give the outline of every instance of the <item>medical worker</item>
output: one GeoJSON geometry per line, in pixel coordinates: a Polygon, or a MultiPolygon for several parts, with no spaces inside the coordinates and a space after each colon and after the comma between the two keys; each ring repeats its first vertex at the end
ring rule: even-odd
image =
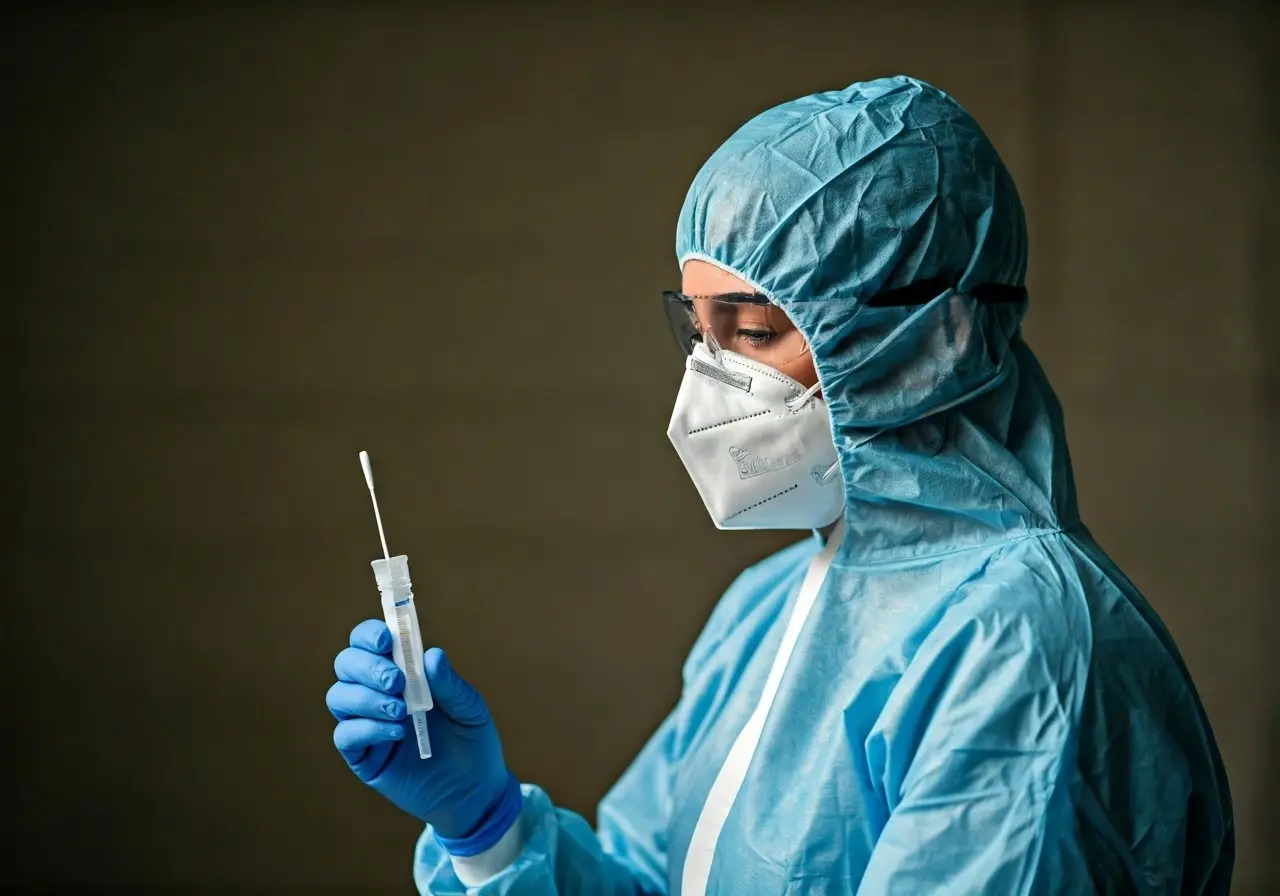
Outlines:
{"type": "Polygon", "coordinates": [[[437,707],[428,716],[436,756],[423,762],[404,728],[403,678],[390,659],[391,637],[381,620],[359,624],[335,662],[338,681],[328,693],[338,750],[359,778],[426,825],[413,862],[421,892],[581,896],[585,894],[1227,894],[1235,855],[1232,809],[1222,762],[1196,691],[1165,626],[1080,522],[1059,403],[1021,332],[1028,246],[1023,210],[1009,174],[975,121],[949,96],[915,79],[894,76],[787,102],[747,122],[707,162],[690,187],[676,229],[683,288],[662,298],[687,359],[668,434],[717,527],[807,530],[801,541],[742,573],[721,599],[684,665],[682,697],[599,807],[597,830],[507,770],[497,728],[482,699],[433,647],[425,660],[437,707]]]}

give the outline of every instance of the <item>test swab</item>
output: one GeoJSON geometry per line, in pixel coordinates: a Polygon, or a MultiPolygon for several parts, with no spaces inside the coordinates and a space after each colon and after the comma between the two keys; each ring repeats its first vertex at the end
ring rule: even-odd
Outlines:
{"type": "Polygon", "coordinates": [[[389,554],[387,543],[378,505],[369,455],[367,451],[362,450],[359,454],[362,469],[372,502],[377,526],[384,557],[389,563],[389,554]]]}
{"type": "Polygon", "coordinates": [[[386,623],[393,636],[393,659],[405,676],[404,696],[407,710],[411,717],[421,759],[430,758],[431,752],[425,714],[434,706],[423,668],[423,646],[412,591],[407,555],[390,556],[380,515],[368,451],[361,451],[359,456],[375,513],[384,559],[372,561],[386,623]]]}

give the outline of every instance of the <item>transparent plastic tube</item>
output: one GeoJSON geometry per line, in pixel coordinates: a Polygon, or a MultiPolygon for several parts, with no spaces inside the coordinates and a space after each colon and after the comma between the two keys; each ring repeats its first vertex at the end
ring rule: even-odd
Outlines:
{"type": "Polygon", "coordinates": [[[424,650],[412,590],[407,555],[399,555],[388,558],[371,561],[380,595],[385,621],[393,637],[393,659],[405,676],[404,696],[415,733],[421,758],[425,759],[432,756],[426,721],[426,712],[432,708],[433,702],[423,667],[424,650]]]}

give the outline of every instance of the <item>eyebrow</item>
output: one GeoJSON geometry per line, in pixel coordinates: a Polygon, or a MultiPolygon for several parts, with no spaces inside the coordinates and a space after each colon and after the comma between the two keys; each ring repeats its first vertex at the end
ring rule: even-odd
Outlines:
{"type": "Polygon", "coordinates": [[[695,299],[726,300],[732,300],[740,303],[756,305],[769,305],[774,304],[764,293],[743,291],[728,291],[730,292],[699,294],[694,295],[681,293],[676,293],[683,298],[691,300],[695,299]]]}

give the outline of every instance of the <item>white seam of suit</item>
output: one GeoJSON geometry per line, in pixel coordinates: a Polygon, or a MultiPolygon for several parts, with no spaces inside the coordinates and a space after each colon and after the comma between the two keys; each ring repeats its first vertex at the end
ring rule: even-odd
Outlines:
{"type": "Polygon", "coordinates": [[[705,896],[715,849],[724,824],[743,783],[750,764],[759,743],[765,722],[802,629],[814,605],[835,553],[843,540],[845,527],[842,517],[823,550],[813,558],[805,576],[757,705],[733,744],[709,791],[695,826],[686,855],[682,873],[681,896],[705,896]]]}

